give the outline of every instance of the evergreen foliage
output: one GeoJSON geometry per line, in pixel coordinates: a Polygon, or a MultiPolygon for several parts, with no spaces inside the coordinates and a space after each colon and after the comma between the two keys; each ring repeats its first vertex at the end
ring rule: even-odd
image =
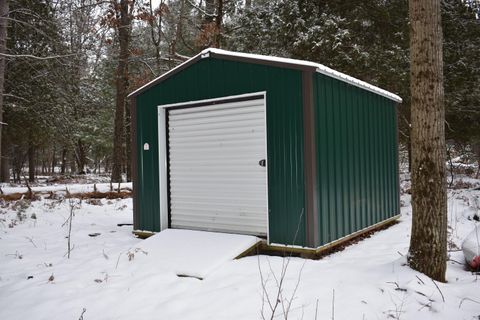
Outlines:
{"type": "MultiPolygon", "coordinates": [[[[307,1],[303,0],[206,0],[136,0],[128,62],[129,92],[176,66],[208,46],[219,46],[225,49],[315,61],[399,94],[404,100],[399,110],[400,140],[408,146],[410,133],[409,44],[408,0],[307,1]]],[[[61,1],[35,0],[10,0],[7,52],[6,81],[4,93],[4,121],[8,123],[2,141],[3,155],[18,175],[26,165],[28,150],[33,148],[33,161],[38,170],[47,171],[54,167],[75,173],[85,170],[110,171],[113,148],[113,121],[115,113],[115,72],[119,43],[110,1],[84,0],[61,1]],[[32,55],[49,59],[36,59],[23,55],[32,55]]],[[[444,61],[447,138],[468,145],[480,141],[480,39],[479,1],[443,0],[442,5],[444,40],[444,61]]]]}

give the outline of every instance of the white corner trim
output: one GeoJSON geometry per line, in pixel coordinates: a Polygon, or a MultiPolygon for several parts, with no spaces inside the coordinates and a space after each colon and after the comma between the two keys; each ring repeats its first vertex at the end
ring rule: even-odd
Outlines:
{"type": "Polygon", "coordinates": [[[168,228],[168,204],[167,179],[167,161],[166,138],[166,109],[158,107],[158,141],[159,163],[159,186],[160,208],[160,231],[164,230],[168,228]]]}

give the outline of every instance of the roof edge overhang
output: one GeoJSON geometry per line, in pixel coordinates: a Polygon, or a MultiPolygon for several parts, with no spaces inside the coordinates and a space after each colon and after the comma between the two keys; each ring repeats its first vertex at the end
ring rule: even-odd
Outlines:
{"type": "Polygon", "coordinates": [[[317,72],[336,79],[358,87],[382,96],[398,103],[402,103],[402,98],[395,94],[368,83],[332,69],[320,64],[308,61],[284,58],[228,51],[214,48],[208,48],[188,60],[137,89],[128,95],[128,97],[137,96],[151,87],[165,80],[184,69],[202,59],[211,57],[226,60],[267,65],[277,67],[313,72],[317,72]]]}

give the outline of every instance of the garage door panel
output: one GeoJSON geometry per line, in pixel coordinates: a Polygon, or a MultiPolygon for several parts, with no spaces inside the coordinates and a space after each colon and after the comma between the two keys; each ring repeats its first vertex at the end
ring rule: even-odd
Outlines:
{"type": "MultiPolygon", "coordinates": [[[[214,123],[218,123],[218,121],[234,124],[236,121],[247,120],[254,121],[259,119],[257,118],[263,114],[262,112],[253,112],[255,113],[248,114],[228,115],[224,115],[216,117],[206,117],[198,119],[175,120],[169,121],[169,125],[176,126],[174,130],[190,126],[191,125],[209,125],[214,123]]],[[[246,122],[248,121],[243,121],[246,122]]]]}
{"type": "MultiPolygon", "coordinates": [[[[249,152],[249,148],[245,146],[245,143],[249,143],[253,144],[259,142],[257,138],[253,137],[254,138],[239,140],[241,139],[235,140],[220,140],[204,142],[194,142],[196,141],[188,142],[177,142],[173,148],[172,146],[172,150],[184,148],[187,153],[194,151],[200,153],[204,152],[206,153],[217,152],[222,153],[226,149],[239,149],[239,151],[249,152]]],[[[176,142],[172,140],[173,144],[176,142]]]]}
{"type": "Polygon", "coordinates": [[[202,197],[210,199],[215,199],[219,197],[232,198],[239,197],[243,198],[246,197],[255,198],[259,198],[263,199],[263,189],[265,189],[266,185],[251,186],[247,185],[239,185],[233,190],[228,190],[230,189],[223,186],[218,186],[214,184],[205,189],[200,189],[195,186],[175,186],[171,191],[172,197],[179,198],[191,198],[202,197]]]}
{"type": "Polygon", "coordinates": [[[182,130],[175,129],[175,131],[179,131],[185,133],[185,134],[197,131],[200,134],[205,131],[208,131],[214,129],[231,129],[233,124],[237,125],[235,129],[239,129],[238,125],[242,123],[246,125],[251,125],[260,126],[264,125],[262,121],[258,119],[250,119],[242,120],[237,119],[227,122],[222,122],[214,123],[216,122],[209,123],[207,127],[206,125],[201,123],[196,125],[180,126],[178,127],[182,127],[182,130]]]}
{"type": "Polygon", "coordinates": [[[215,127],[206,128],[202,130],[195,129],[189,130],[182,130],[181,132],[177,132],[175,136],[179,138],[186,137],[209,136],[214,135],[218,136],[220,134],[231,134],[244,133],[250,130],[261,132],[264,128],[263,123],[259,121],[259,125],[251,125],[250,129],[245,128],[231,127],[225,124],[222,128],[217,126],[215,127]]]}
{"type": "Polygon", "coordinates": [[[263,235],[267,235],[268,221],[266,168],[259,165],[259,160],[266,158],[265,121],[265,107],[263,98],[240,102],[218,103],[214,105],[172,110],[168,112],[168,127],[169,179],[171,227],[263,235]]]}
{"type": "Polygon", "coordinates": [[[184,144],[188,145],[194,143],[200,145],[216,145],[216,143],[227,143],[231,142],[236,144],[241,143],[247,140],[262,140],[264,133],[260,131],[251,130],[247,132],[227,133],[218,133],[206,135],[200,135],[200,134],[188,136],[171,138],[171,141],[175,143],[175,145],[180,144],[184,144]]]}
{"type": "Polygon", "coordinates": [[[196,120],[220,116],[225,116],[240,115],[244,114],[251,115],[255,113],[260,114],[264,110],[260,107],[254,103],[250,105],[246,105],[239,108],[229,107],[228,104],[223,104],[221,109],[215,105],[210,107],[192,108],[190,110],[184,109],[178,109],[171,113],[171,117],[172,121],[187,120],[196,120]],[[193,109],[199,110],[203,108],[203,111],[197,111],[193,109]]]}

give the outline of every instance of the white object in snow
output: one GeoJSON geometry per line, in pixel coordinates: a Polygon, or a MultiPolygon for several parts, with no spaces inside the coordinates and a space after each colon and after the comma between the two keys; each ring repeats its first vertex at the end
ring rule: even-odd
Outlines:
{"type": "Polygon", "coordinates": [[[476,226],[474,230],[466,237],[462,245],[462,249],[464,253],[465,258],[469,265],[474,269],[480,268],[480,226],[476,226]]]}
{"type": "Polygon", "coordinates": [[[178,275],[194,277],[203,279],[209,273],[227,261],[235,258],[261,240],[254,236],[211,232],[176,229],[167,229],[157,234],[150,237],[141,243],[140,248],[149,254],[144,257],[149,260],[147,263],[151,263],[172,271],[178,275]]]}

